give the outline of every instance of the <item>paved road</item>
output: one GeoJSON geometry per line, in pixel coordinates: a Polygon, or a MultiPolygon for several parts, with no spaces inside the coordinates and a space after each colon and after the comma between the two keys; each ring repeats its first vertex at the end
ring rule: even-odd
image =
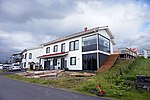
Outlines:
{"type": "Polygon", "coordinates": [[[0,77],[0,100],[107,100],[103,98],[89,96],[81,94],[75,93],[74,93],[67,91],[51,88],[41,86],[27,83],[14,80],[5,78],[1,76],[0,77]]]}

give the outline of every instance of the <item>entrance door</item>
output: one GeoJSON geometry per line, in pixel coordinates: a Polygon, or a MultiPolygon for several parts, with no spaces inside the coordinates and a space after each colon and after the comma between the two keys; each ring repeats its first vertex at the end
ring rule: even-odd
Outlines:
{"type": "Polygon", "coordinates": [[[49,70],[50,68],[50,61],[44,61],[44,68],[45,70],[49,70]]]}
{"type": "Polygon", "coordinates": [[[61,70],[65,68],[65,59],[63,58],[61,58],[61,70]]]}

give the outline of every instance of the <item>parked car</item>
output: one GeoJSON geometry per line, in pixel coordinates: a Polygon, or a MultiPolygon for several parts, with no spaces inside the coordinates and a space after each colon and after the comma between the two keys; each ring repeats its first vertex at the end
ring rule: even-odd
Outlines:
{"type": "Polygon", "coordinates": [[[9,70],[9,69],[11,66],[11,64],[3,64],[3,70],[9,70]]]}
{"type": "Polygon", "coordinates": [[[0,70],[4,69],[3,68],[3,64],[0,64],[0,70]]]}
{"type": "Polygon", "coordinates": [[[12,66],[9,68],[10,71],[21,70],[21,65],[19,64],[14,63],[10,65],[12,66]]]}

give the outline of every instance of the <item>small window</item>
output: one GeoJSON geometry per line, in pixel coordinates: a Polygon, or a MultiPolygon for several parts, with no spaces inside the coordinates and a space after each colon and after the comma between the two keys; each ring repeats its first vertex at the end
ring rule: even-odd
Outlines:
{"type": "Polygon", "coordinates": [[[61,52],[65,52],[65,43],[64,43],[62,44],[61,45],[61,52]]]}
{"type": "Polygon", "coordinates": [[[26,67],[26,62],[24,62],[24,67],[26,67]]]}
{"type": "Polygon", "coordinates": [[[29,53],[29,59],[32,59],[32,53],[29,53]]]}
{"type": "Polygon", "coordinates": [[[50,47],[47,47],[46,49],[46,53],[50,53],[50,47]]]}
{"type": "Polygon", "coordinates": [[[70,60],[70,65],[76,65],[76,57],[71,57],[70,60]]]}
{"type": "Polygon", "coordinates": [[[54,50],[52,51],[57,52],[58,50],[58,45],[55,45],[54,48],[54,50]]]}
{"type": "Polygon", "coordinates": [[[73,41],[69,43],[69,44],[70,49],[69,47],[70,51],[73,51],[74,49],[74,41],[73,41]]]}
{"type": "Polygon", "coordinates": [[[28,54],[25,54],[24,59],[26,59],[27,55],[28,54]]]}
{"type": "Polygon", "coordinates": [[[79,41],[78,40],[74,42],[75,48],[75,50],[78,50],[79,48],[79,41]]]}

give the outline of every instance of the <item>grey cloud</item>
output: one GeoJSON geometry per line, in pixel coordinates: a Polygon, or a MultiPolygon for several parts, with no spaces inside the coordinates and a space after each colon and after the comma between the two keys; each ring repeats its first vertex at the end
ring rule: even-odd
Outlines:
{"type": "Polygon", "coordinates": [[[69,14],[74,12],[76,3],[71,1],[67,0],[63,2],[60,1],[62,0],[50,0],[46,2],[42,2],[44,1],[42,0],[39,2],[36,0],[5,0],[1,0],[0,5],[0,13],[1,11],[0,17],[0,21],[3,22],[12,22],[17,23],[15,22],[21,23],[32,20],[32,18],[39,19],[61,19],[68,15],[69,14]],[[71,6],[68,6],[69,5],[71,6]]]}

